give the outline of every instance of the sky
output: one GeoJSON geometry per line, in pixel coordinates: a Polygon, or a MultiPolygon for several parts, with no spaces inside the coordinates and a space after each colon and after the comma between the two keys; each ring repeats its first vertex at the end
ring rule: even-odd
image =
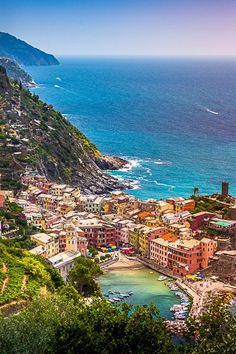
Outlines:
{"type": "Polygon", "coordinates": [[[236,0],[1,0],[0,31],[10,33],[43,50],[58,55],[155,55],[178,56],[203,55],[212,56],[225,55],[236,56],[236,0]]]}

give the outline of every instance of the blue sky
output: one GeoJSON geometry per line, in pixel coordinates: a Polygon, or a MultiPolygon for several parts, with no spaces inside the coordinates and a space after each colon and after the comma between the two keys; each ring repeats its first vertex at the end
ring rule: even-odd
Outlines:
{"type": "Polygon", "coordinates": [[[54,54],[81,55],[236,55],[236,0],[63,0],[37,0],[1,0],[1,14],[0,31],[8,32],[24,40],[37,47],[54,54]]]}

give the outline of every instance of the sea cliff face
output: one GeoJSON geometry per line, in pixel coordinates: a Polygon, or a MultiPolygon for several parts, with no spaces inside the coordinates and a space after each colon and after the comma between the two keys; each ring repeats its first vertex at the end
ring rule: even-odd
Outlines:
{"type": "Polygon", "coordinates": [[[3,185],[11,187],[19,187],[20,175],[27,169],[36,170],[52,181],[66,183],[73,185],[78,185],[84,193],[96,193],[100,194],[114,190],[126,188],[127,184],[119,182],[118,180],[102,171],[102,169],[115,169],[124,165],[126,161],[116,158],[111,158],[103,157],[94,144],[89,141],[85,135],[76,128],[51,106],[41,101],[38,96],[32,94],[27,90],[20,88],[18,84],[9,81],[4,68],[0,67],[0,115],[1,119],[0,124],[0,169],[3,176],[3,185]]]}

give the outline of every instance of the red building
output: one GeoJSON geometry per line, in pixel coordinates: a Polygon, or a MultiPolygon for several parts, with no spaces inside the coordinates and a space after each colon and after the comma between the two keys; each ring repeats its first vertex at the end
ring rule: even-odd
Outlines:
{"type": "Polygon", "coordinates": [[[79,225],[80,229],[84,231],[84,235],[89,245],[97,246],[100,245],[106,245],[110,243],[117,243],[117,232],[115,227],[105,224],[99,223],[95,224],[91,223],[90,225],[79,225]]]}
{"type": "Polygon", "coordinates": [[[203,211],[192,215],[192,219],[190,223],[190,228],[193,230],[191,231],[195,231],[204,227],[207,226],[208,222],[211,218],[215,216],[215,214],[213,213],[203,211]]]}

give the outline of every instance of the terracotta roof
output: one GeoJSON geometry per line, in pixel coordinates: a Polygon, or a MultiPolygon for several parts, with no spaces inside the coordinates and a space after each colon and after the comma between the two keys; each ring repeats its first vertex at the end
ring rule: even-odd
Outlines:
{"type": "Polygon", "coordinates": [[[163,239],[167,241],[174,242],[178,239],[176,235],[175,234],[167,233],[168,234],[164,234],[164,235],[160,237],[163,239]]]}

